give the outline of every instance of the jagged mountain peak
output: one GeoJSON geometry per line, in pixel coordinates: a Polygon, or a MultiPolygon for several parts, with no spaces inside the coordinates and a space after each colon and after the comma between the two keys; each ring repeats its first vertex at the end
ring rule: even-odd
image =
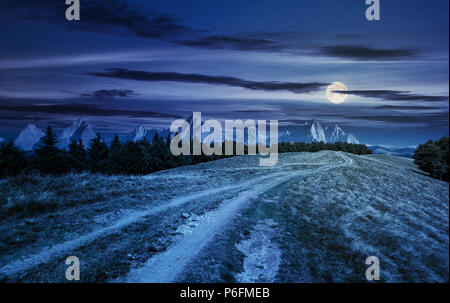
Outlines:
{"type": "Polygon", "coordinates": [[[82,124],[87,123],[86,118],[83,116],[79,118],[72,123],[79,126],[82,124]]]}
{"type": "Polygon", "coordinates": [[[45,134],[44,132],[35,125],[33,124],[29,124],[19,135],[15,141],[15,145],[20,149],[26,151],[31,151],[40,140],[45,134]]]}
{"type": "Polygon", "coordinates": [[[354,144],[358,144],[360,143],[353,134],[349,134],[347,138],[347,143],[354,144]]]}
{"type": "Polygon", "coordinates": [[[326,139],[325,132],[321,124],[320,123],[317,119],[313,119],[312,122],[310,130],[308,136],[309,141],[322,142],[326,143],[326,139]]]}
{"type": "Polygon", "coordinates": [[[334,127],[332,134],[331,134],[329,142],[331,143],[340,142],[345,142],[346,140],[346,133],[336,124],[334,127]]]}
{"type": "Polygon", "coordinates": [[[343,133],[345,132],[336,124],[335,123],[334,130],[334,131],[338,132],[339,131],[343,133]]]}
{"type": "Polygon", "coordinates": [[[72,141],[77,141],[75,142],[81,141],[84,147],[87,148],[90,146],[91,140],[95,138],[96,136],[91,126],[84,117],[80,117],[80,118],[74,121],[69,127],[65,128],[58,139],[57,146],[62,149],[66,149],[72,141]]]}
{"type": "Polygon", "coordinates": [[[146,139],[147,131],[143,125],[141,124],[140,124],[131,132],[128,134],[126,138],[131,141],[136,142],[142,141],[145,137],[146,139]]]}

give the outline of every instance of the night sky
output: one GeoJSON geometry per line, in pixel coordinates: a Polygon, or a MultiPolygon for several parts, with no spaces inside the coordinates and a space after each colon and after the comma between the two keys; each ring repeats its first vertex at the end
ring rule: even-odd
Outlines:
{"type": "Polygon", "coordinates": [[[0,138],[14,137],[31,122],[42,128],[51,124],[58,132],[83,115],[101,135],[125,134],[141,123],[146,127],[168,127],[173,120],[200,110],[206,119],[278,119],[282,130],[295,128],[314,118],[325,124],[338,124],[355,135],[362,143],[401,146],[411,146],[448,134],[449,58],[449,2],[445,0],[381,0],[381,21],[366,21],[365,16],[365,0],[310,0],[235,0],[93,1],[81,0],[81,20],[69,22],[65,18],[65,0],[1,0],[0,8],[0,138]],[[326,98],[325,89],[333,81],[344,82],[349,90],[347,100],[341,104],[333,104],[326,98]]]}

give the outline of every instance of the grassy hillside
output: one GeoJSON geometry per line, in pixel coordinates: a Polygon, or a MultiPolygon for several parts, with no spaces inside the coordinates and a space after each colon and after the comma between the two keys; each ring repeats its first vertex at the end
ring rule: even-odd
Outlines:
{"type": "Polygon", "coordinates": [[[164,262],[164,252],[171,252],[181,245],[188,245],[197,231],[205,231],[204,248],[190,254],[175,281],[310,282],[365,282],[365,258],[374,254],[381,260],[381,282],[417,282],[448,281],[449,266],[448,261],[449,236],[448,231],[449,184],[421,174],[410,159],[384,155],[367,155],[361,156],[329,151],[315,153],[282,153],[276,167],[258,167],[258,157],[237,157],[173,169],[139,177],[74,174],[61,177],[24,176],[0,179],[0,281],[65,282],[65,258],[70,255],[78,256],[82,264],[82,282],[127,281],[129,273],[143,268],[151,272],[148,261],[158,256],[164,262]],[[227,206],[236,203],[235,213],[226,213],[227,206]],[[225,218],[219,232],[215,232],[220,222],[217,218],[225,218]],[[213,236],[208,241],[206,234],[213,236]]]}

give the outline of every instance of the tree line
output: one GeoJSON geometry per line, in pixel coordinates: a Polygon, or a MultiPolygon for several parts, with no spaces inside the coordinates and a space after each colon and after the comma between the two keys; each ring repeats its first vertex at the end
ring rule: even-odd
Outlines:
{"type": "MultiPolygon", "coordinates": [[[[109,147],[99,134],[92,140],[90,146],[86,149],[81,142],[72,141],[67,152],[56,147],[57,139],[51,127],[48,127],[33,153],[25,153],[18,149],[11,140],[0,145],[0,177],[12,176],[20,174],[35,173],[58,175],[74,172],[75,173],[88,172],[106,174],[143,175],[162,170],[225,158],[224,144],[222,144],[222,155],[174,156],[170,150],[170,137],[164,138],[156,134],[151,142],[145,139],[138,142],[129,141],[122,144],[116,134],[109,147]]],[[[279,153],[292,152],[316,152],[322,150],[330,150],[343,151],[356,154],[367,154],[371,152],[366,145],[342,143],[326,144],[322,142],[306,143],[301,142],[297,143],[279,143],[279,153]]],[[[247,153],[247,145],[244,152],[247,153]]]]}
{"type": "Polygon", "coordinates": [[[367,154],[371,154],[371,150],[367,146],[363,144],[352,144],[344,142],[326,143],[322,142],[316,142],[308,143],[300,142],[290,143],[282,142],[278,144],[278,153],[293,152],[317,152],[323,150],[342,151],[354,154],[360,155],[367,154]]]}

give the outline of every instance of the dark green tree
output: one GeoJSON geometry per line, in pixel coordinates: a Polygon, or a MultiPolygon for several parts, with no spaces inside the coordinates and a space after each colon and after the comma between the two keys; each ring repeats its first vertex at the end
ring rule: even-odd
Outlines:
{"type": "Polygon", "coordinates": [[[120,157],[122,156],[121,151],[122,153],[123,146],[119,139],[119,138],[116,134],[115,136],[109,147],[109,162],[110,172],[114,174],[119,174],[122,172],[121,161],[120,157]]]}
{"type": "Polygon", "coordinates": [[[90,146],[88,150],[88,164],[89,168],[92,172],[99,173],[106,173],[110,171],[109,163],[109,151],[108,147],[99,134],[95,138],[91,140],[90,146]]]}
{"type": "Polygon", "coordinates": [[[142,142],[136,142],[130,141],[125,143],[120,151],[118,159],[118,164],[122,173],[127,174],[138,175],[142,175],[147,174],[151,172],[148,161],[149,159],[146,155],[145,147],[142,142]]]}
{"type": "Polygon", "coordinates": [[[69,164],[67,154],[56,147],[57,140],[55,134],[50,126],[46,129],[45,134],[42,138],[35,151],[36,155],[36,166],[42,173],[47,174],[61,174],[67,172],[70,167],[69,164]]]}
{"type": "Polygon", "coordinates": [[[27,168],[28,164],[27,158],[25,157],[24,153],[19,150],[14,144],[11,139],[6,143],[0,144],[0,177],[10,176],[14,176],[19,174],[23,172],[27,168]]]}
{"type": "Polygon", "coordinates": [[[420,167],[424,171],[429,173],[432,177],[449,182],[449,139],[446,135],[440,139],[436,141],[430,140],[424,144],[421,144],[416,148],[414,156],[414,163],[420,167]]]}
{"type": "Polygon", "coordinates": [[[69,161],[71,169],[79,173],[86,169],[87,155],[86,151],[81,141],[77,143],[76,141],[72,141],[69,147],[69,161]]]}

